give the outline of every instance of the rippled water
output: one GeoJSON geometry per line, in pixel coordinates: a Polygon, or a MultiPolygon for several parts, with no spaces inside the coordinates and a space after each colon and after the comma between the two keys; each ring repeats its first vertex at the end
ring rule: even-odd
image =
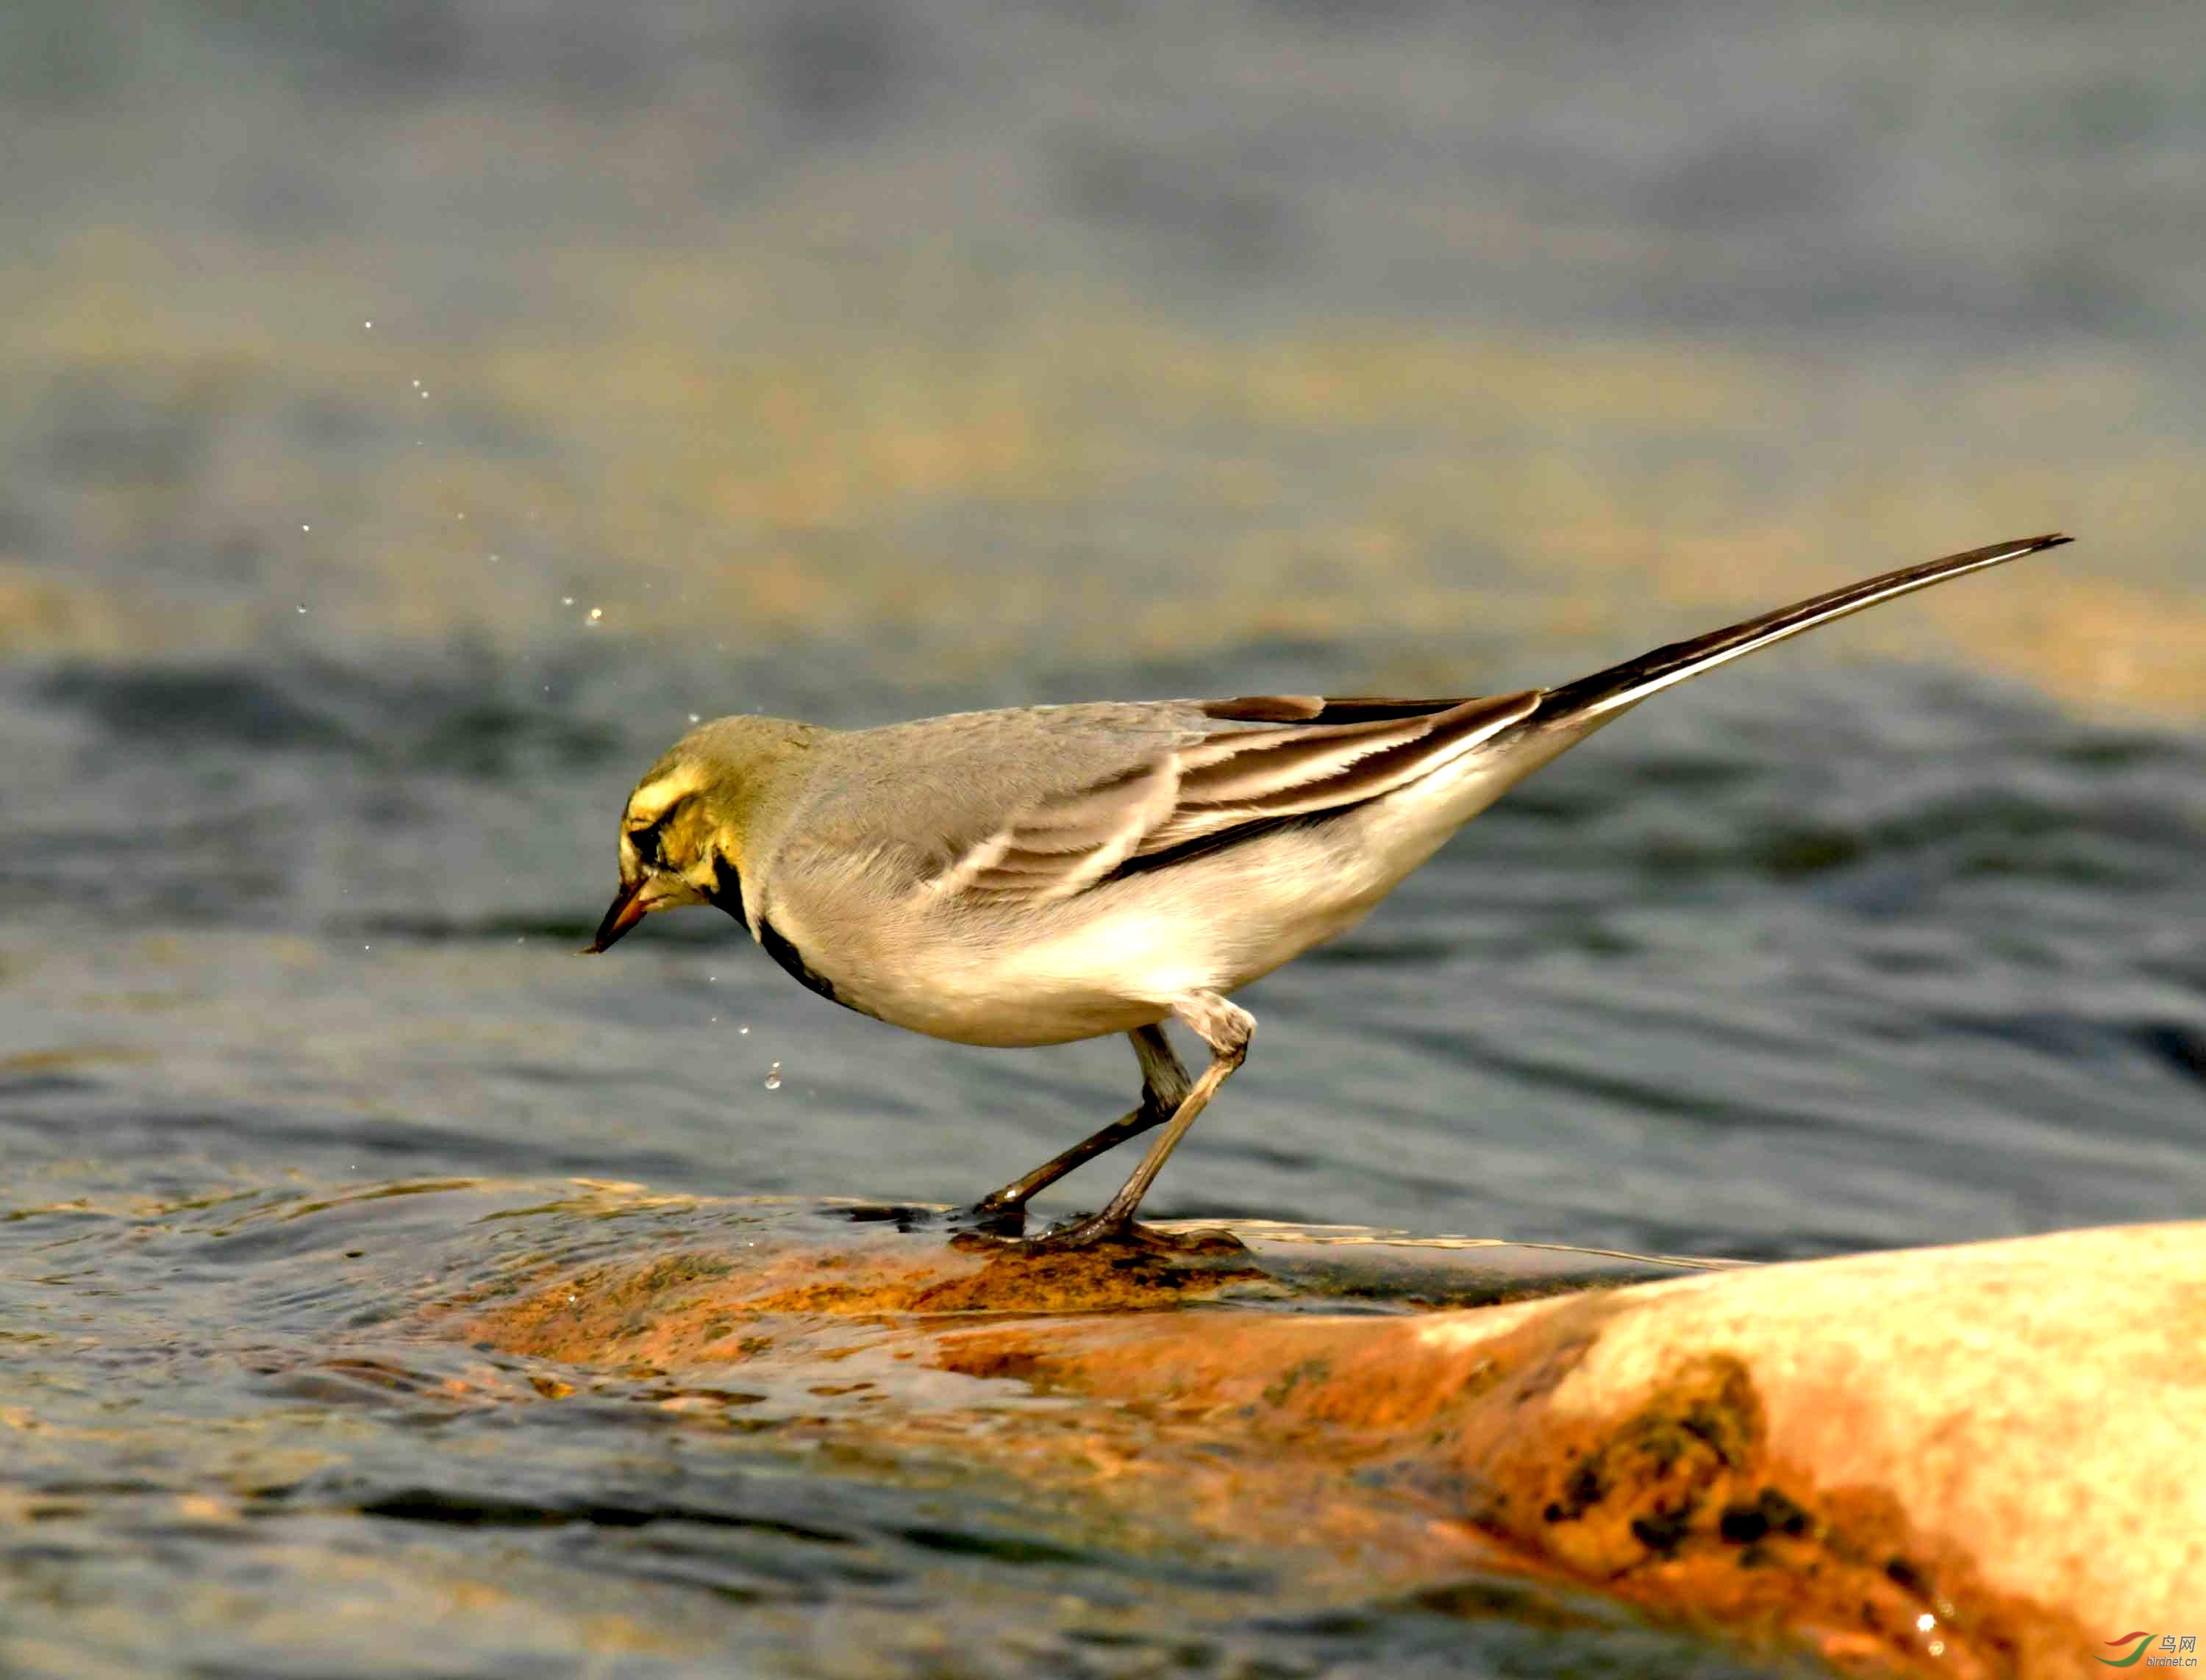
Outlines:
{"type": "Polygon", "coordinates": [[[547,1257],[568,1263],[740,1231],[745,1210],[561,1186],[444,1180],[329,1195],[243,1187],[193,1202],[86,1202],[20,1215],[8,1229],[10,1465],[0,1539],[12,1610],[0,1641],[10,1673],[414,1674],[796,1672],[813,1674],[1313,1674],[1350,1665],[1380,1671],[1721,1675],[1745,1671],[1688,1636],[1648,1629],[1583,1596],[1476,1574],[1412,1594],[1285,1599],[1266,1540],[1197,1548],[1167,1513],[1131,1541],[943,1452],[867,1451],[818,1439],[841,1390],[744,1377],[741,1392],[651,1373],[610,1377],[425,1342],[409,1313],[460,1288],[477,1291],[547,1257]]]}
{"type": "MultiPolygon", "coordinates": [[[[963,3],[505,8],[485,0],[321,9],[25,2],[0,14],[0,1668],[28,1674],[245,1673],[1731,1673],[1740,1659],[1550,1588],[1482,1577],[1411,1596],[1318,1592],[1266,1547],[1101,1523],[951,1458],[840,1457],[785,1425],[802,1407],[670,1408],[657,1379],[603,1376],[555,1407],[525,1403],[564,1375],[425,1335],[420,1310],[534,1265],[727,1230],[760,1194],[951,1202],[1000,1183],[1124,1107],[1136,1073],[1123,1042],[1006,1053],[932,1044],[822,1004],[713,912],[659,918],[602,959],[575,956],[612,888],[612,823],[634,776],[698,714],[754,709],[851,725],[969,706],[1127,695],[1496,690],[1554,680],[1893,563],[2042,527],[2084,539],[1668,694],[1509,796],[1353,935],[1251,989],[1255,1052],[1164,1175],[1151,1208],[1762,1259],[2197,1214],[2206,1204],[2206,618],[2197,591],[2206,332],[2195,8],[1853,14],[1720,4],[1502,15],[1421,4],[993,9],[963,3]]],[[[1070,1182],[1052,1210],[1096,1205],[1111,1166],[1070,1182]]]]}
{"type": "MultiPolygon", "coordinates": [[[[609,885],[611,822],[630,777],[705,684],[615,656],[519,665],[458,652],[354,667],[233,663],[51,667],[11,678],[0,712],[10,763],[0,1152],[9,1170],[0,1243],[0,1423],[9,1430],[0,1549],[17,1616],[3,1649],[19,1671],[507,1672],[523,1659],[639,1674],[729,1660],[784,1672],[1720,1673],[1730,1659],[1556,1592],[1481,1580],[1422,1600],[1310,1604],[1261,1546],[1215,1556],[1174,1532],[1105,1534],[957,1463],[829,1463],[756,1409],[725,1423],[669,1415],[662,1385],[606,1379],[558,1409],[510,1403],[540,1370],[394,1328],[424,1302],[492,1284],[509,1266],[648,1248],[731,1216],[563,1186],[573,1176],[689,1194],[832,1193],[922,1201],[971,1196],[1118,1111],[1133,1070],[1117,1043],[1016,1054],[934,1045],[820,1004],[712,911],[659,920],[601,960],[575,956],[609,885]],[[367,1662],[361,1641],[396,1625],[413,1631],[367,1662]]],[[[1172,1162],[1154,1211],[1295,1218],[1659,1250],[1772,1257],[2194,1213],[2206,1200],[2206,971],[2199,955],[2206,752],[2179,733],[2091,724],[1955,675],[1899,669],[1813,677],[1743,674],[1641,714],[1492,810],[1360,932],[1244,994],[1263,1025],[1249,1065],[1172,1162]]],[[[849,722],[949,701],[941,691],[873,691],[798,656],[745,670],[742,700],[849,722]]],[[[1213,668],[1080,672],[1041,688],[1246,690],[1337,653],[1252,648],[1213,668]]],[[[1074,1181],[1057,1206],[1093,1206],[1110,1185],[1074,1181]]]]}
{"type": "MultiPolygon", "coordinates": [[[[1645,1248],[1779,1256],[2185,1213],[2206,1194],[2201,1095],[2202,749],[2182,734],[2082,721],[1964,676],[1899,669],[1808,676],[1770,669],[1781,654],[1654,704],[1507,797],[1357,932],[1250,990],[1259,1046],[1160,1185],[1159,1211],[1344,1221],[1645,1248]]],[[[419,1175],[578,1173],[728,1194],[832,1192],[926,1201],[967,1197],[1052,1152],[1135,1088],[1132,1059],[1117,1040],[1024,1053],[943,1046],[819,1004],[712,910],[659,918],[602,959],[575,956],[613,883],[611,830],[629,784],[707,687],[619,656],[528,664],[461,655],[333,666],[57,667],[11,680],[0,713],[12,760],[6,988],[13,1177],[132,1190],[149,1159],[188,1183],[275,1165],[318,1183],[419,1175]]],[[[951,703],[945,690],[866,691],[833,658],[750,662],[730,700],[848,724],[951,703]]],[[[1038,691],[1242,692],[1340,658],[1301,647],[1184,668],[1080,672],[1038,691]]]]}

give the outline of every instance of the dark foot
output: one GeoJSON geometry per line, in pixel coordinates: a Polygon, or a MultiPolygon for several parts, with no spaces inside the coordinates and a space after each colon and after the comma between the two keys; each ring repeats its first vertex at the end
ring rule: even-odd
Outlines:
{"type": "MultiPolygon", "coordinates": [[[[1104,1247],[1153,1248],[1170,1246],[1169,1238],[1137,1224],[1128,1215],[1113,1215],[1106,1212],[1084,1216],[1034,1236],[1019,1235],[1016,1226],[1008,1230],[973,1223],[965,1224],[963,1230],[995,1248],[1016,1253],[1034,1254],[1093,1249],[1104,1247]]],[[[1017,1213],[1023,1225],[1023,1209],[1017,1213]]]]}
{"type": "Polygon", "coordinates": [[[1099,1214],[1084,1217],[1032,1236],[996,1234],[967,1226],[951,1238],[953,1248],[1037,1260],[1052,1256],[1088,1255],[1103,1271],[1115,1272],[1130,1264],[1153,1276],[1213,1272],[1221,1266],[1256,1277],[1247,1247],[1230,1231],[1207,1230],[1183,1234],[1167,1232],[1128,1219],[1112,1219],[1099,1214]]]}

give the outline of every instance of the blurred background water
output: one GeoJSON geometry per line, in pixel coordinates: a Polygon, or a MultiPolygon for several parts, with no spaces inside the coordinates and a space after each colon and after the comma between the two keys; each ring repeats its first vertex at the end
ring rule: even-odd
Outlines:
{"type": "MultiPolygon", "coordinates": [[[[634,776],[696,715],[754,709],[853,724],[989,703],[1269,690],[1466,693],[1552,681],[1892,564],[2049,527],[2078,545],[1905,603],[1665,698],[1498,806],[1357,932],[1246,994],[1263,1028],[1249,1067],[1172,1162],[1151,1207],[1767,1258],[2196,1214],[2206,1201],[2206,629],[2196,514],[2206,447],[2206,22],[2193,6],[1547,5],[799,3],[16,0],[0,18],[0,1665],[27,1672],[349,1672],[361,1626],[404,1623],[358,1671],[820,1672],[1717,1672],[1732,1659],[1590,1615],[1381,1605],[1320,1626],[1260,1570],[1183,1580],[1142,1638],[1086,1639],[1068,1602],[1145,1581],[1139,1553],[920,1546],[986,1503],[918,1517],[910,1480],[681,1437],[610,1397],[555,1422],[454,1413],[419,1346],[339,1395],[295,1367],[504,1252],[474,1181],[613,1180],[682,1194],[969,1198],[1120,1111],[1134,1071],[1119,1042],[1016,1054],[938,1046],[820,1005],[716,916],[661,918],[601,962],[571,957],[612,888],[612,823],[634,776]],[[557,1521],[455,1528],[398,1494],[464,1485],[557,1521]]],[[[585,1240],[547,1213],[539,1253],[585,1240]]]]}

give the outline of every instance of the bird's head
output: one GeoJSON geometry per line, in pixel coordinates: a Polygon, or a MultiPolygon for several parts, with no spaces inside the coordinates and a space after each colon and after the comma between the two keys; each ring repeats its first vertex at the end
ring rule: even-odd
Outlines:
{"type": "Polygon", "coordinates": [[[775,772],[820,732],[809,725],[740,715],[711,721],[691,731],[651,766],[631,793],[622,813],[617,842],[620,885],[585,954],[603,952],[653,911],[712,903],[743,920],[742,869],[763,818],[780,804],[775,772]]]}

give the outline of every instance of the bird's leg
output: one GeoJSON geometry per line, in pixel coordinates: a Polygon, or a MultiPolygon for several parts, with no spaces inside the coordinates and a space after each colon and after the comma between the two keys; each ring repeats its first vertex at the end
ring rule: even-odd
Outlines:
{"type": "Polygon", "coordinates": [[[1136,1231],[1134,1214],[1167,1159],[1213,1096],[1244,1059],[1255,1022],[1253,1016],[1218,993],[1205,991],[1190,993],[1174,1003],[1173,1013],[1201,1036],[1213,1052],[1211,1063],[1178,1105],[1160,1136],[1156,1139],[1131,1177],[1102,1211],[1038,1236],[1017,1240],[1012,1245],[1028,1251],[1074,1248],[1125,1238],[1136,1231]]]}
{"type": "Polygon", "coordinates": [[[1141,1105],[1017,1180],[977,1202],[961,1217],[981,1226],[1020,1221],[1030,1198],[1093,1159],[1170,1119],[1190,1091],[1191,1079],[1159,1024],[1136,1028],[1129,1034],[1143,1073],[1141,1105]]]}

